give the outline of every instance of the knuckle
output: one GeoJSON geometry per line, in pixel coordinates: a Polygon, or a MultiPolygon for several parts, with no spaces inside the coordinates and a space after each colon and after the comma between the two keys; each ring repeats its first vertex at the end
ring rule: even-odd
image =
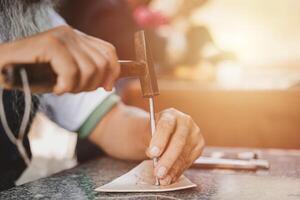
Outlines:
{"type": "Polygon", "coordinates": [[[103,40],[104,44],[110,53],[111,52],[116,52],[116,50],[115,46],[108,42],[104,41],[103,40]]]}
{"type": "Polygon", "coordinates": [[[64,44],[69,42],[70,41],[74,40],[75,36],[75,32],[71,27],[67,26],[61,26],[57,28],[52,32],[49,33],[51,34],[47,34],[52,42],[59,42],[60,44],[64,44]]]}
{"type": "Polygon", "coordinates": [[[56,51],[57,50],[62,49],[60,48],[65,48],[65,46],[67,42],[67,40],[63,38],[58,35],[54,34],[47,34],[44,40],[46,44],[47,49],[51,49],[51,48],[56,51]]]}
{"type": "Polygon", "coordinates": [[[193,122],[193,120],[191,116],[187,114],[180,111],[177,111],[177,113],[182,119],[186,121],[190,121],[193,122]]]}
{"type": "Polygon", "coordinates": [[[200,127],[194,122],[192,122],[191,130],[191,134],[193,138],[197,139],[201,139],[202,136],[200,127]]]}
{"type": "Polygon", "coordinates": [[[63,44],[58,38],[55,34],[47,34],[44,39],[43,39],[46,44],[47,48],[56,48],[61,45],[63,44]]]}
{"type": "Polygon", "coordinates": [[[183,117],[182,120],[185,126],[185,127],[190,128],[192,128],[192,123],[193,125],[192,121],[193,120],[191,120],[187,117],[183,117]]]}
{"type": "Polygon", "coordinates": [[[116,51],[117,53],[116,48],[116,47],[109,43],[108,42],[109,45],[108,46],[109,50],[112,55],[116,55],[116,51]]]}
{"type": "Polygon", "coordinates": [[[164,122],[173,123],[171,124],[175,123],[176,119],[176,117],[173,113],[165,111],[166,112],[162,112],[159,117],[159,120],[163,122],[164,122]]]}
{"type": "Polygon", "coordinates": [[[161,118],[168,121],[175,121],[176,119],[176,118],[173,114],[166,112],[162,114],[161,118]]]}
{"type": "Polygon", "coordinates": [[[59,27],[58,26],[57,31],[64,36],[71,35],[69,34],[74,34],[74,31],[70,26],[64,25],[59,27]]]}
{"type": "Polygon", "coordinates": [[[171,107],[172,108],[168,108],[166,111],[173,113],[178,112],[175,108],[171,107]]]}
{"type": "Polygon", "coordinates": [[[187,121],[190,121],[188,122],[193,123],[193,120],[191,116],[186,114],[184,114],[185,117],[187,121]]]}

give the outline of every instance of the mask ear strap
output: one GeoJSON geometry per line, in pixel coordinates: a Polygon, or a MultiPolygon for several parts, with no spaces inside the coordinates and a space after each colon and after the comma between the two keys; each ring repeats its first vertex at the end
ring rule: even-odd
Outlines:
{"type": "Polygon", "coordinates": [[[31,100],[32,102],[30,88],[27,75],[25,69],[20,69],[20,74],[23,86],[24,95],[25,107],[24,112],[19,131],[18,138],[15,137],[13,133],[8,124],[4,107],[3,100],[3,88],[0,88],[0,119],[4,130],[9,139],[17,148],[20,154],[27,166],[30,164],[30,160],[25,148],[24,149],[23,141],[28,123],[30,119],[31,105],[31,100]]]}

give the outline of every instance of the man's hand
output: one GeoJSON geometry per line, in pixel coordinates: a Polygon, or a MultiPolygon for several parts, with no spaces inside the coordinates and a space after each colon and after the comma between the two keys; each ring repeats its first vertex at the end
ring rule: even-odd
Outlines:
{"type": "Polygon", "coordinates": [[[89,139],[100,147],[109,155],[119,159],[132,160],[143,160],[155,157],[159,157],[159,162],[155,169],[155,173],[160,179],[161,185],[167,185],[177,180],[184,171],[192,164],[194,160],[200,156],[204,146],[204,140],[199,128],[192,119],[191,117],[174,109],[168,109],[163,111],[158,115],[157,126],[157,130],[153,138],[151,138],[150,129],[149,113],[134,107],[129,106],[119,103],[106,115],[90,135],[89,139]]]}
{"type": "Polygon", "coordinates": [[[159,114],[159,117],[157,123],[157,130],[154,136],[151,140],[150,145],[147,151],[147,154],[150,158],[159,157],[158,165],[155,168],[155,175],[159,178],[162,185],[166,185],[170,184],[178,179],[184,171],[186,169],[199,157],[203,149],[204,145],[204,139],[203,139],[199,128],[192,119],[191,117],[185,114],[174,109],[167,109],[159,114]]]}
{"type": "Polygon", "coordinates": [[[61,26],[45,32],[23,39],[12,42],[6,43],[0,45],[0,68],[7,64],[30,63],[50,63],[54,71],[58,76],[56,85],[53,90],[55,94],[60,94],[68,92],[77,93],[77,92],[94,90],[99,87],[103,87],[107,90],[111,90],[120,72],[120,68],[114,46],[104,41],[85,34],[73,29],[68,26],[61,26]]]}

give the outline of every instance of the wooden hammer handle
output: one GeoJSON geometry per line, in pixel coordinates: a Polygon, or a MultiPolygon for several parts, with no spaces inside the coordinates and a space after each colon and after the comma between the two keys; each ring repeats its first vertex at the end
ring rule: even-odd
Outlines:
{"type": "Polygon", "coordinates": [[[119,62],[121,70],[120,73],[119,78],[132,77],[138,77],[142,76],[146,73],[145,68],[145,63],[143,63],[135,61],[129,61],[131,60],[126,61],[120,60],[119,62]]]}
{"type": "MultiPolygon", "coordinates": [[[[8,89],[22,89],[22,82],[20,74],[21,68],[26,70],[30,86],[33,93],[43,93],[52,92],[53,88],[56,83],[57,75],[53,70],[49,63],[40,63],[36,64],[18,64],[8,65],[4,67],[1,71],[0,78],[0,84],[8,89]]],[[[119,78],[130,77],[137,77],[142,76],[145,72],[145,64],[138,62],[128,60],[130,61],[119,61],[121,68],[119,78]]]]}

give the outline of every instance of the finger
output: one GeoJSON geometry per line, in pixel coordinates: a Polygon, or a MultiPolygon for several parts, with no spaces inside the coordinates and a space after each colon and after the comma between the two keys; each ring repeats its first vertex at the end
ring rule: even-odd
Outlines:
{"type": "MultiPolygon", "coordinates": [[[[102,54],[106,57],[109,62],[109,65],[106,66],[108,66],[109,76],[105,79],[104,84],[105,85],[107,90],[112,90],[113,87],[115,82],[119,76],[120,72],[120,64],[118,63],[118,59],[116,53],[116,52],[113,46],[103,42],[102,43],[103,48],[101,48],[102,54]]],[[[99,47],[100,49],[100,46],[99,47]]]]}
{"type": "Polygon", "coordinates": [[[76,61],[70,53],[65,47],[53,46],[49,53],[49,54],[45,56],[50,58],[45,58],[45,60],[49,60],[53,69],[53,70],[57,75],[57,81],[53,89],[53,92],[58,95],[69,92],[73,91],[76,86],[76,81],[78,78],[79,71],[78,70],[78,65],[76,61]]]}
{"type": "Polygon", "coordinates": [[[167,175],[164,179],[160,179],[159,181],[160,185],[165,186],[170,185],[172,182],[173,178],[169,175],[167,175]]]}
{"type": "Polygon", "coordinates": [[[98,73],[95,73],[97,70],[96,64],[93,59],[89,56],[93,52],[89,49],[82,50],[82,45],[78,39],[76,42],[70,41],[67,46],[69,50],[74,57],[79,66],[80,76],[79,83],[74,91],[74,92],[87,91],[95,90],[97,87],[97,85],[93,84],[93,81],[97,78],[96,75],[98,73]]]}
{"type": "Polygon", "coordinates": [[[172,137],[169,145],[166,150],[161,157],[156,168],[155,167],[156,176],[159,178],[164,178],[177,159],[178,159],[184,148],[186,144],[187,136],[188,138],[190,124],[189,123],[185,118],[179,118],[178,117],[177,122],[176,130],[172,137]]]}
{"type": "Polygon", "coordinates": [[[185,150],[182,154],[182,158],[177,160],[181,161],[179,162],[176,161],[172,168],[169,172],[170,177],[172,177],[172,181],[170,182],[175,182],[182,174],[187,168],[191,166],[194,161],[200,156],[203,150],[204,146],[204,140],[200,131],[199,127],[194,123],[193,124],[192,132],[190,135],[188,139],[190,142],[190,144],[186,146],[185,150]]]}
{"type": "Polygon", "coordinates": [[[93,46],[92,46],[88,43],[86,41],[82,41],[80,44],[83,50],[89,53],[89,55],[96,65],[96,69],[94,77],[94,79],[90,81],[90,84],[97,88],[99,87],[103,87],[103,85],[106,75],[107,77],[106,70],[107,72],[106,68],[108,64],[108,63],[107,59],[103,56],[101,52],[93,46]]]}
{"type": "Polygon", "coordinates": [[[176,165],[173,166],[175,167],[174,172],[172,169],[171,172],[170,177],[172,178],[171,183],[173,183],[177,181],[186,169],[188,169],[193,163],[200,155],[203,149],[203,147],[200,143],[193,148],[188,157],[188,159],[185,159],[184,164],[183,163],[179,163],[178,166],[176,165]]]}
{"type": "Polygon", "coordinates": [[[169,170],[169,174],[168,174],[172,179],[171,181],[172,183],[176,181],[178,177],[180,177],[185,170],[192,164],[194,158],[193,157],[193,149],[194,149],[196,145],[192,146],[193,145],[187,145],[185,150],[184,151],[180,156],[175,162],[171,169],[169,170]]]}
{"type": "Polygon", "coordinates": [[[171,177],[171,181],[173,181],[173,178],[179,174],[181,174],[190,164],[192,159],[191,155],[193,151],[193,149],[197,146],[198,142],[193,140],[194,139],[192,134],[191,133],[187,139],[190,142],[186,144],[180,155],[173,164],[168,172],[168,176],[171,177]]]}
{"type": "Polygon", "coordinates": [[[176,181],[182,174],[186,169],[190,167],[195,160],[200,156],[203,150],[204,146],[204,140],[201,134],[200,133],[200,129],[194,124],[193,132],[190,136],[189,141],[191,141],[191,144],[186,146],[186,150],[182,153],[181,158],[176,161],[172,168],[169,172],[169,175],[172,179],[172,183],[176,181]]]}
{"type": "Polygon", "coordinates": [[[156,132],[152,138],[148,149],[146,153],[150,158],[159,157],[165,149],[176,127],[176,117],[171,114],[166,112],[161,114],[157,123],[156,132]]]}
{"type": "Polygon", "coordinates": [[[112,91],[114,84],[116,80],[117,79],[112,76],[110,71],[108,70],[106,70],[106,74],[108,74],[104,80],[103,85],[104,89],[107,91],[112,91]]]}
{"type": "Polygon", "coordinates": [[[186,166],[186,165],[185,161],[186,163],[184,156],[186,156],[187,156],[186,154],[183,156],[182,154],[177,160],[176,160],[174,164],[170,169],[168,173],[165,178],[161,179],[160,182],[163,185],[167,185],[172,183],[174,179],[174,178],[178,173],[183,172],[186,166]]]}
{"type": "Polygon", "coordinates": [[[160,179],[160,184],[163,185],[168,185],[173,183],[176,182],[177,178],[177,174],[182,174],[186,168],[186,167],[182,161],[178,160],[177,160],[174,165],[170,170],[168,175],[166,175],[166,177],[162,179],[160,179]]]}
{"type": "Polygon", "coordinates": [[[109,71],[109,75],[105,80],[104,84],[106,87],[106,89],[111,90],[116,80],[119,76],[120,72],[120,65],[118,62],[117,54],[115,49],[114,46],[109,43],[106,42],[99,39],[95,38],[91,36],[85,35],[84,37],[89,41],[91,45],[92,45],[100,51],[101,51],[104,56],[106,57],[109,63],[108,67],[109,71]]]}

